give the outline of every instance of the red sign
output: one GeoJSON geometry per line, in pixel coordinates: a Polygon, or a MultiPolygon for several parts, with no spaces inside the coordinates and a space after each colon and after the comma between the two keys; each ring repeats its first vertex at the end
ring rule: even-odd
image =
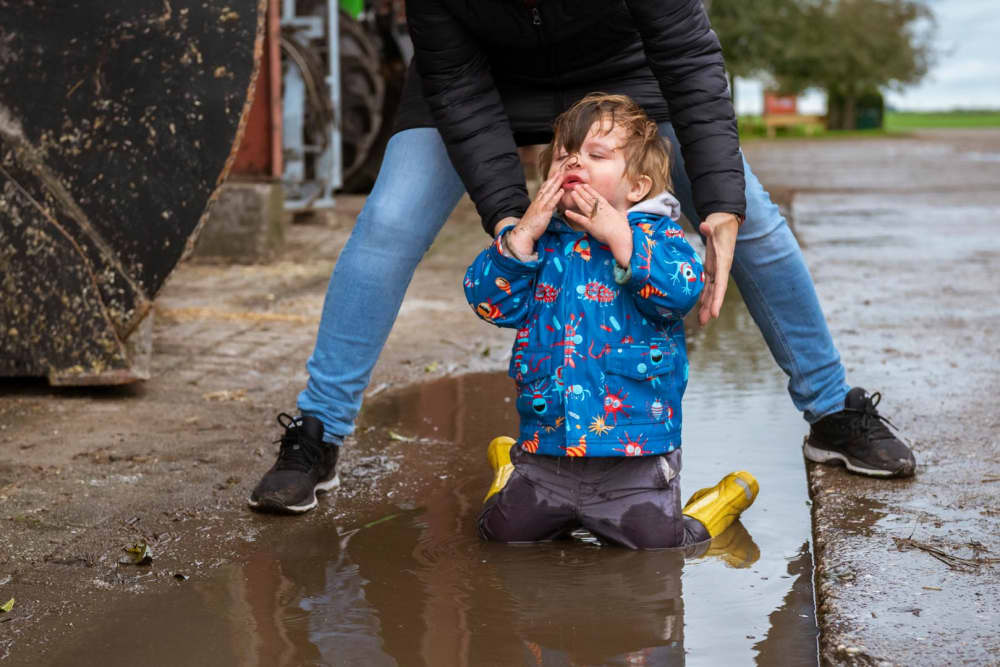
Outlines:
{"type": "Polygon", "coordinates": [[[797,114],[797,96],[793,95],[785,95],[772,91],[764,91],[764,115],[772,115],[793,114],[797,114]]]}

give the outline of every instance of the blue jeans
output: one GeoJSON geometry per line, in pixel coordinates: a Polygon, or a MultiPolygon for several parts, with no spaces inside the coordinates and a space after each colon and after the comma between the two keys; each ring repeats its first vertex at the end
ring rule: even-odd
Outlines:
{"type": "MultiPolygon", "coordinates": [[[[369,378],[394,322],[416,267],[464,193],[464,186],[452,166],[436,128],[416,128],[397,133],[390,139],[376,183],[338,260],[328,287],[314,351],[307,363],[308,383],[298,399],[299,412],[317,417],[324,423],[327,442],[339,443],[353,428],[369,378]]],[[[749,310],[780,367],[789,375],[788,389],[794,403],[810,423],[842,408],[848,390],[843,367],[829,332],[809,274],[796,241],[776,206],[745,162],[747,214],[737,240],[732,274],[749,310]]],[[[689,220],[698,221],[675,133],[668,122],[660,125],[661,134],[674,144],[672,178],[675,191],[689,220]]]]}

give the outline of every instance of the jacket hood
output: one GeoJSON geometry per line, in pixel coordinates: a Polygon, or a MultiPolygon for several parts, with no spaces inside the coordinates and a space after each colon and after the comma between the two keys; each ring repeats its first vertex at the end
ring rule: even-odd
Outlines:
{"type": "Polygon", "coordinates": [[[666,216],[675,221],[679,220],[681,212],[679,201],[668,191],[664,191],[654,197],[649,198],[630,208],[627,213],[645,213],[654,215],[660,217],[666,216]]]}

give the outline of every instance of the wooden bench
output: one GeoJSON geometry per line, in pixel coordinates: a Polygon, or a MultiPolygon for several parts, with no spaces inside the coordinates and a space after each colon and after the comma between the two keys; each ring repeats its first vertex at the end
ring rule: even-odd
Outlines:
{"type": "Polygon", "coordinates": [[[786,114],[771,114],[762,116],[762,121],[765,127],[768,138],[774,138],[776,134],[776,129],[780,127],[803,127],[809,136],[825,128],[825,117],[818,115],[786,114]]]}

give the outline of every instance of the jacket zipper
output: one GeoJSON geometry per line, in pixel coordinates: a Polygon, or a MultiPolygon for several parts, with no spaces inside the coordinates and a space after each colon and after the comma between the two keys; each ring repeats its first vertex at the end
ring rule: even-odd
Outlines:
{"type": "MultiPolygon", "coordinates": [[[[539,0],[524,0],[525,6],[530,9],[531,15],[531,21],[537,32],[540,46],[545,46],[545,39],[543,29],[543,22],[542,17],[537,5],[539,0]]],[[[549,76],[556,76],[556,89],[561,91],[561,83],[556,75],[554,49],[554,45],[548,45],[548,68],[549,76]]],[[[562,111],[561,104],[561,93],[553,93],[553,110],[556,115],[562,111]]]]}

